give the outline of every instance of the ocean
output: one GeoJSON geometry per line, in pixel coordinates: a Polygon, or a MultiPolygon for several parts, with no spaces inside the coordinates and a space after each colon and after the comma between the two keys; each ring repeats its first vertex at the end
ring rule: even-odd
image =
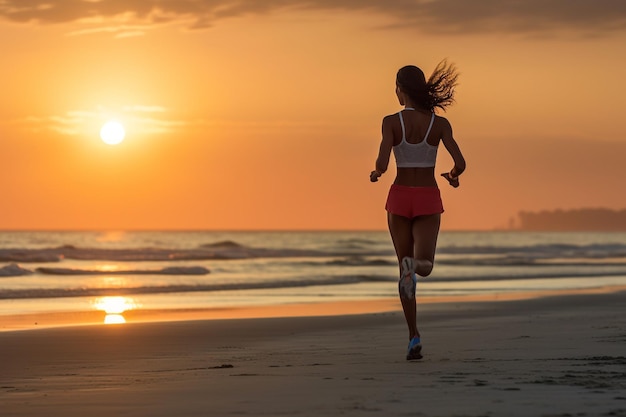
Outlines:
{"type": "MultiPolygon", "coordinates": [[[[0,330],[3,318],[13,315],[43,315],[49,313],[100,310],[115,314],[134,309],[158,310],[211,309],[251,306],[268,306],[297,303],[372,299],[397,296],[398,269],[390,237],[386,231],[342,232],[338,231],[248,232],[187,231],[183,232],[39,232],[0,232],[0,330]]],[[[626,285],[626,233],[517,232],[441,232],[439,239],[435,268],[432,275],[418,282],[418,297],[493,295],[529,292],[543,293],[556,290],[577,290],[626,285]]]]}

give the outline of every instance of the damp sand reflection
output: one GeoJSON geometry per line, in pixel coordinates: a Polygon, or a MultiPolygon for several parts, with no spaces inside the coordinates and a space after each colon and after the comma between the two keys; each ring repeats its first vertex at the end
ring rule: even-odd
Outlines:
{"type": "Polygon", "coordinates": [[[103,296],[95,299],[92,303],[95,309],[105,312],[104,323],[107,324],[122,324],[127,322],[123,314],[124,312],[138,308],[139,305],[133,298],[121,296],[103,296]]]}

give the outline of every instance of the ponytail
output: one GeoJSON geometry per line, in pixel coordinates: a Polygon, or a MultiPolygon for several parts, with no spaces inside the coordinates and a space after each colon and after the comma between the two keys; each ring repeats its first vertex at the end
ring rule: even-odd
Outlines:
{"type": "Polygon", "coordinates": [[[445,111],[448,106],[454,103],[455,87],[457,86],[458,74],[457,70],[454,64],[449,64],[444,58],[437,66],[427,81],[422,71],[417,66],[405,66],[398,71],[396,80],[399,87],[419,106],[430,111],[434,112],[437,107],[445,111]]]}

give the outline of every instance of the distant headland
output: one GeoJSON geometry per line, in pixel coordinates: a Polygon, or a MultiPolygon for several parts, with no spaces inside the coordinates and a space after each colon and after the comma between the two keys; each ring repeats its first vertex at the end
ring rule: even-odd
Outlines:
{"type": "Polygon", "coordinates": [[[533,212],[525,211],[518,212],[518,219],[511,219],[510,225],[509,229],[533,231],[626,231],[626,209],[618,210],[614,210],[606,208],[580,208],[582,209],[558,210],[533,212]]]}

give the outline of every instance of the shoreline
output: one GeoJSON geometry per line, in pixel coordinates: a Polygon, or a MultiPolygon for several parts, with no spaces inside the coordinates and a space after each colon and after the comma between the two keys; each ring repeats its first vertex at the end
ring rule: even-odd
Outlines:
{"type": "Polygon", "coordinates": [[[626,317],[622,314],[626,291],[489,302],[424,304],[418,316],[424,347],[424,360],[407,362],[404,358],[407,333],[401,312],[328,316],[253,318],[134,323],[118,326],[80,326],[0,333],[0,356],[4,361],[0,381],[0,399],[5,414],[13,416],[109,416],[114,413],[129,416],[277,415],[328,416],[362,415],[367,412],[379,415],[457,416],[462,415],[622,415],[626,407],[626,375],[623,371],[626,317]]]}
{"type": "MultiPolygon", "coordinates": [[[[401,307],[398,297],[383,298],[331,301],[245,306],[170,309],[164,310],[145,309],[139,308],[121,312],[109,313],[95,309],[82,311],[48,312],[8,315],[0,315],[0,334],[5,332],[38,330],[52,328],[82,326],[98,326],[105,325],[122,326],[134,323],[171,322],[198,320],[243,319],[282,317],[317,317],[383,313],[400,311],[401,307]]],[[[516,291],[474,295],[430,296],[417,296],[418,305],[438,304],[502,302],[550,297],[598,294],[605,294],[626,291],[626,284],[591,288],[532,291],[516,291]]]]}

